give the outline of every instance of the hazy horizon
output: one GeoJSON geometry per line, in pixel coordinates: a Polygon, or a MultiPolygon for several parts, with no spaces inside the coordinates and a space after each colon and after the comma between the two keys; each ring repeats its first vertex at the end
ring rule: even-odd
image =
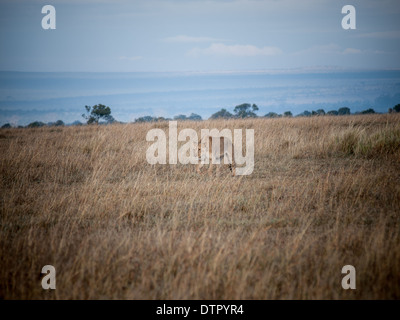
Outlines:
{"type": "Polygon", "coordinates": [[[400,103],[400,70],[365,70],[361,71],[325,70],[309,72],[297,70],[293,72],[235,72],[213,73],[139,73],[135,72],[125,73],[91,73],[55,72],[51,73],[17,72],[0,72],[0,124],[26,125],[32,121],[54,122],[58,120],[70,123],[77,120],[84,121],[80,114],[85,112],[84,105],[105,104],[111,108],[112,114],[117,121],[131,122],[142,116],[150,116],[172,118],[176,115],[196,113],[206,119],[223,107],[232,113],[235,106],[244,103],[257,104],[259,108],[258,115],[263,116],[269,112],[283,113],[290,110],[294,116],[304,111],[323,109],[327,112],[342,107],[349,107],[352,113],[372,108],[377,112],[387,112],[388,108],[400,103]]]}

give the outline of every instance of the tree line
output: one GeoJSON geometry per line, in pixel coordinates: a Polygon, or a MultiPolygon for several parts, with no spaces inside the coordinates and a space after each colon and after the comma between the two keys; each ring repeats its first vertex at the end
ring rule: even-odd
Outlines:
{"type": "MultiPolygon", "coordinates": [[[[231,119],[256,118],[260,117],[255,112],[260,110],[256,104],[245,103],[238,105],[234,108],[232,113],[224,108],[210,116],[209,119],[231,119]]],[[[330,115],[336,116],[347,115],[351,114],[350,108],[346,107],[342,107],[337,110],[332,110],[325,112],[324,108],[310,111],[306,110],[301,113],[296,115],[295,117],[306,117],[330,115]]],[[[192,113],[190,116],[180,115],[174,117],[173,119],[161,117],[156,117],[146,116],[136,119],[135,122],[154,122],[166,120],[202,120],[201,116],[192,113]]],[[[290,117],[294,116],[291,111],[286,111],[281,114],[270,112],[261,117],[269,118],[290,117]]],[[[373,108],[369,108],[360,112],[356,112],[353,114],[372,114],[376,113],[373,108]]],[[[392,108],[389,108],[388,112],[391,113],[400,112],[400,103],[392,108]]]]}
{"type": "MultiPolygon", "coordinates": [[[[255,112],[260,110],[256,104],[245,103],[235,106],[232,113],[223,108],[219,111],[211,115],[209,119],[233,119],[256,118],[260,117],[255,112]]],[[[82,114],[82,116],[86,121],[87,124],[109,124],[117,122],[111,114],[111,108],[102,104],[91,106],[85,106],[86,113],[82,114]]],[[[182,114],[177,115],[172,118],[145,116],[135,119],[134,123],[153,122],[175,120],[186,121],[184,120],[199,121],[203,120],[201,116],[192,112],[189,116],[182,114]]],[[[298,117],[306,117],[330,115],[336,116],[347,115],[351,115],[350,108],[346,107],[342,107],[337,110],[331,110],[327,112],[323,109],[319,109],[310,111],[306,110],[295,116],[298,117]]],[[[46,123],[39,121],[35,121],[27,125],[26,127],[31,128],[47,126],[63,126],[66,124],[61,120],[56,120],[58,121],[46,123]]],[[[281,114],[273,112],[269,112],[262,117],[269,118],[293,117],[292,111],[286,111],[281,114]]],[[[400,103],[395,106],[388,109],[388,113],[396,113],[400,112],[400,103]]],[[[377,113],[371,108],[367,109],[353,114],[372,114],[377,113]]],[[[8,122],[1,127],[4,128],[11,128],[12,126],[8,122]]],[[[83,123],[77,120],[70,125],[82,125],[83,123]]],[[[18,126],[19,128],[23,128],[23,126],[18,126]]]]}

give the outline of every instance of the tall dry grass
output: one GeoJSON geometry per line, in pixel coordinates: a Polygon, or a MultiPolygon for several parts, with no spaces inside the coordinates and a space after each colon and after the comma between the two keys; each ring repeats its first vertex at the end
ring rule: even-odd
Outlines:
{"type": "Polygon", "coordinates": [[[149,144],[145,139],[148,129],[157,127],[168,131],[168,123],[28,129],[1,129],[0,134],[0,200],[0,298],[7,299],[394,299],[400,298],[400,114],[336,117],[180,122],[177,129],[191,127],[198,131],[202,128],[255,129],[255,167],[252,176],[231,177],[227,168],[219,177],[197,174],[194,165],[148,165],[145,155],[149,144]],[[49,264],[56,268],[57,290],[43,290],[41,286],[41,268],[49,264]],[[348,263],[356,268],[357,290],[343,290],[341,268],[348,263]]]}

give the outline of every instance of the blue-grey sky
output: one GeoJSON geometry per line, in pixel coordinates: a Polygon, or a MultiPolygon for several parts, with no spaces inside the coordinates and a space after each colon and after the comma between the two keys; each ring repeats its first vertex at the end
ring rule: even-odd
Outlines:
{"type": "Polygon", "coordinates": [[[0,5],[0,70],[15,71],[41,71],[45,72],[62,71],[106,72],[159,71],[213,71],[299,68],[319,66],[331,66],[347,68],[400,68],[400,29],[399,25],[400,7],[398,0],[263,0],[212,0],[208,1],[192,0],[100,0],[62,0],[58,1],[20,0],[1,0],[0,5]],[[40,10],[48,3],[56,8],[56,30],[42,30],[41,21],[44,16],[40,10]],[[344,15],[341,10],[347,3],[356,7],[356,30],[344,30],[340,24],[344,15]]]}

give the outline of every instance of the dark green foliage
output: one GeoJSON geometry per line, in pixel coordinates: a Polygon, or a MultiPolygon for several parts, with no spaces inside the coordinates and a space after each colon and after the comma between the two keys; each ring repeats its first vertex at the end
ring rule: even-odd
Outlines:
{"type": "Polygon", "coordinates": [[[350,109],[346,107],[341,107],[343,108],[339,108],[338,111],[338,115],[349,115],[350,113],[350,109]]]}
{"type": "Polygon", "coordinates": [[[194,113],[190,113],[192,114],[187,118],[190,120],[197,121],[201,121],[202,119],[203,118],[199,115],[194,113]]]}
{"type": "Polygon", "coordinates": [[[65,125],[63,121],[61,120],[57,120],[54,124],[54,126],[64,126],[65,125]]]}
{"type": "Polygon", "coordinates": [[[211,115],[210,119],[217,119],[222,118],[226,119],[234,117],[233,116],[230,112],[223,108],[219,111],[211,115]]]}
{"type": "Polygon", "coordinates": [[[150,116],[142,116],[144,117],[140,117],[136,119],[135,118],[135,122],[152,122],[157,121],[157,118],[150,116]]]}
{"type": "Polygon", "coordinates": [[[141,123],[146,122],[152,122],[165,121],[170,120],[172,119],[161,117],[144,116],[142,117],[138,117],[140,118],[135,119],[135,122],[141,123]]]}
{"type": "Polygon", "coordinates": [[[254,118],[258,116],[254,112],[259,110],[259,109],[256,104],[250,105],[249,103],[245,103],[240,105],[239,105],[234,108],[235,117],[238,118],[254,118]]]}
{"type": "Polygon", "coordinates": [[[334,116],[338,115],[338,111],[336,110],[330,110],[332,111],[328,111],[327,114],[330,115],[336,115],[334,116]]]}
{"type": "Polygon", "coordinates": [[[375,109],[370,108],[369,109],[362,111],[361,114],[372,114],[377,113],[373,110],[375,109]]]}
{"type": "Polygon", "coordinates": [[[270,112],[268,113],[263,117],[272,118],[276,118],[280,117],[280,115],[274,112],[270,112]]]}
{"type": "Polygon", "coordinates": [[[111,108],[102,104],[99,104],[92,107],[86,105],[85,107],[87,114],[82,114],[82,117],[86,119],[87,120],[87,124],[98,124],[100,120],[104,119],[107,123],[111,123],[115,121],[113,117],[111,115],[111,108]]]}
{"type": "Polygon", "coordinates": [[[190,116],[188,116],[181,114],[174,117],[174,120],[186,120],[201,121],[202,119],[202,117],[200,115],[193,113],[192,112],[190,116]]]}
{"type": "Polygon", "coordinates": [[[34,122],[33,122],[27,125],[29,126],[26,127],[30,128],[34,128],[46,126],[44,125],[46,124],[40,121],[36,121],[34,122]]]}
{"type": "Polygon", "coordinates": [[[174,120],[187,120],[187,116],[182,114],[174,116],[174,120]]]}
{"type": "Polygon", "coordinates": [[[307,117],[314,116],[322,116],[326,114],[324,110],[322,109],[317,109],[319,110],[315,111],[314,110],[310,112],[307,110],[306,110],[303,112],[297,115],[298,116],[303,116],[307,117]]]}

